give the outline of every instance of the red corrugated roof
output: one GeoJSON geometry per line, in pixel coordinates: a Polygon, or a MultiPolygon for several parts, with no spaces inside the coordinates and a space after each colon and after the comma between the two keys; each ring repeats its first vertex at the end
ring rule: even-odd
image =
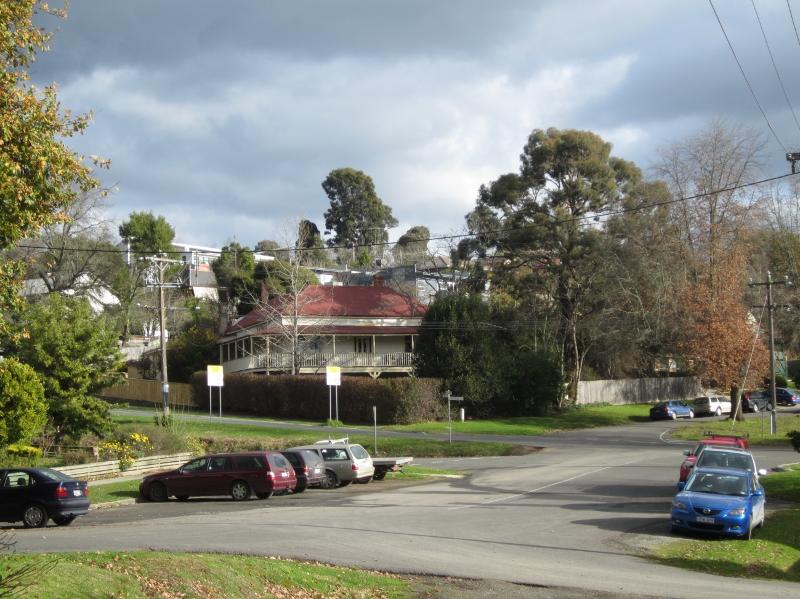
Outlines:
{"type": "MultiPolygon", "coordinates": [[[[409,297],[383,286],[325,286],[313,285],[303,290],[298,299],[299,316],[308,317],[332,317],[406,318],[423,316],[427,308],[415,298],[409,297]]],[[[226,335],[258,324],[266,319],[267,312],[257,308],[226,329],[226,335]]],[[[286,298],[277,298],[270,301],[272,306],[279,307],[286,298]]],[[[285,315],[289,315],[289,310],[283,310],[285,315]]]]}

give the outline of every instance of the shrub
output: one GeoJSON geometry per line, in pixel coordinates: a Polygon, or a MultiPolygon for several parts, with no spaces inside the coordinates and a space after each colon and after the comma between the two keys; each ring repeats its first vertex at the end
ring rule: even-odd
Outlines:
{"type": "Polygon", "coordinates": [[[9,455],[26,458],[38,458],[42,457],[42,450],[36,447],[18,444],[11,444],[6,449],[6,451],[9,455]]]}
{"type": "Polygon", "coordinates": [[[32,367],[10,358],[0,361],[0,446],[11,444],[28,442],[42,431],[46,422],[47,410],[43,386],[32,367]]]}
{"type": "MultiPolygon", "coordinates": [[[[436,419],[443,413],[439,379],[413,378],[407,377],[401,378],[373,379],[366,377],[344,376],[338,392],[339,420],[350,422],[371,423],[373,419],[372,407],[376,406],[378,421],[382,424],[405,424],[436,419]]],[[[267,376],[252,374],[234,374],[226,376],[222,406],[230,412],[281,418],[295,418],[323,421],[329,418],[329,398],[324,376],[301,375],[297,376],[287,375],[267,376]]],[[[207,405],[208,392],[205,372],[198,372],[192,377],[193,399],[196,405],[202,408],[207,405]]]]}
{"type": "Polygon", "coordinates": [[[152,445],[149,438],[145,435],[134,432],[123,436],[117,440],[113,440],[102,443],[99,448],[101,456],[107,459],[117,459],[119,462],[119,470],[124,471],[130,468],[138,457],[142,457],[152,450],[152,445]]]}
{"type": "Polygon", "coordinates": [[[775,381],[776,387],[788,387],[790,386],[789,381],[786,376],[785,376],[781,374],[776,374],[775,377],[775,381]]]}

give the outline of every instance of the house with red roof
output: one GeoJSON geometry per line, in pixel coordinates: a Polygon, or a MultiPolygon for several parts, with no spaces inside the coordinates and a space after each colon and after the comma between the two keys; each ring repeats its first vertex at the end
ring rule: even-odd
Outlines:
{"type": "Polygon", "coordinates": [[[311,285],[298,294],[274,297],[230,325],[220,340],[220,360],[225,372],[324,374],[327,366],[339,366],[342,374],[365,374],[376,378],[383,375],[410,375],[413,370],[413,354],[415,341],[426,307],[414,297],[407,296],[382,285],[378,279],[374,286],[333,286],[311,285]]]}

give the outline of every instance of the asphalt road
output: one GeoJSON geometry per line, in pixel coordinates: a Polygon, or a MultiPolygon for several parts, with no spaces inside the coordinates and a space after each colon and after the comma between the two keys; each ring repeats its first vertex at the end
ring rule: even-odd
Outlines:
{"type": "MultiPolygon", "coordinates": [[[[274,497],[266,501],[194,500],[184,503],[142,504],[92,512],[69,527],[19,531],[16,536],[19,551],[62,551],[150,549],[239,552],[315,560],[335,564],[403,572],[489,579],[624,595],[729,599],[733,594],[757,597],[800,596],[800,585],[719,577],[658,566],[638,556],[649,546],[670,540],[667,516],[685,443],[667,443],[661,434],[676,423],[663,422],[569,432],[545,437],[507,439],[545,447],[526,456],[418,461],[464,470],[468,477],[413,484],[385,481],[330,491],[311,490],[296,496],[274,497]]],[[[754,450],[760,468],[798,461],[796,452],[775,450],[754,450]]]]}

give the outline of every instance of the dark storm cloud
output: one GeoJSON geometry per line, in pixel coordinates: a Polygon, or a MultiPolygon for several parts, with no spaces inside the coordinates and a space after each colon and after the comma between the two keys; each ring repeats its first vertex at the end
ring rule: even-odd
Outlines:
{"type": "MultiPolygon", "coordinates": [[[[95,120],[86,135],[69,143],[79,152],[111,157],[112,171],[101,173],[106,184],[119,183],[113,215],[120,221],[133,210],[151,210],[168,217],[181,240],[215,246],[235,237],[245,244],[279,236],[286,223],[302,216],[322,224],[327,201],[319,185],[330,170],[347,165],[366,171],[401,223],[393,238],[411,225],[425,224],[435,233],[460,229],[480,185],[518,167],[518,154],[532,128],[573,127],[595,130],[614,143],[616,154],[648,167],[655,149],[721,115],[764,129],[707,3],[694,0],[531,1],[335,0],[248,1],[72,0],[68,21],[41,20],[48,28],[58,27],[49,52],[31,70],[37,83],[59,82],[64,105],[81,111],[94,110],[95,120]]],[[[775,82],[749,2],[716,2],[767,110],[784,131],[792,122],[775,82]]],[[[794,72],[800,50],[789,35],[786,4],[757,1],[792,96],[800,100],[794,72]]]]}

